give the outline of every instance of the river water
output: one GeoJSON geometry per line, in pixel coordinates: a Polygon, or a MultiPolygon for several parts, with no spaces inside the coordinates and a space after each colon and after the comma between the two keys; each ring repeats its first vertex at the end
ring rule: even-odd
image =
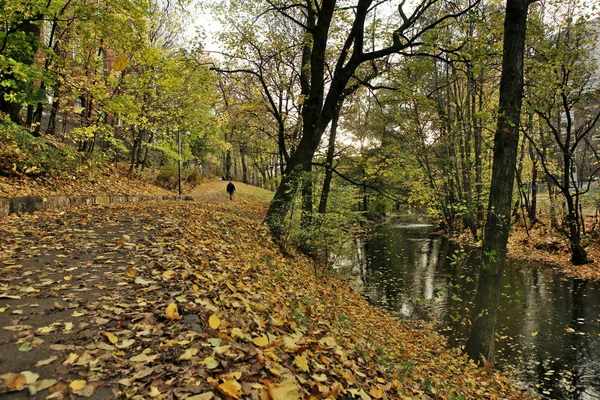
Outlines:
{"type": "MultiPolygon", "coordinates": [[[[496,366],[516,371],[516,379],[548,398],[565,399],[600,399],[600,285],[593,282],[568,278],[547,268],[534,268],[514,263],[506,266],[497,327],[496,366]]],[[[395,221],[378,228],[368,240],[357,240],[355,256],[340,263],[339,268],[352,276],[370,302],[385,308],[399,317],[413,319],[433,319],[440,333],[448,337],[449,346],[464,347],[468,333],[468,318],[472,309],[479,261],[476,251],[464,251],[444,238],[433,233],[434,227],[428,223],[395,221]]]]}

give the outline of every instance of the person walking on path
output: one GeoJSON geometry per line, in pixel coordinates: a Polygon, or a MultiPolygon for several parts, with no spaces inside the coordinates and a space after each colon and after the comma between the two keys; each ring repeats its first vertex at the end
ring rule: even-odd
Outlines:
{"type": "Polygon", "coordinates": [[[233,193],[234,193],[236,189],[234,184],[230,181],[229,182],[226,189],[229,194],[230,199],[231,201],[233,197],[233,193]]]}

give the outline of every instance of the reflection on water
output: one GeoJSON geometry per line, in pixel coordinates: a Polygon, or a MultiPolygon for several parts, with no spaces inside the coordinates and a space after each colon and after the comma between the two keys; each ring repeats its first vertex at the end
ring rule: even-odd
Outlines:
{"type": "MultiPolygon", "coordinates": [[[[507,265],[503,285],[497,328],[496,358],[498,366],[515,365],[521,371],[518,378],[549,398],[585,399],[600,398],[600,285],[596,283],[566,278],[548,269],[534,270],[517,265],[507,265]]],[[[437,321],[440,332],[447,336],[451,346],[464,346],[468,332],[467,318],[472,307],[479,261],[474,250],[462,258],[459,249],[443,238],[432,234],[433,226],[421,223],[392,223],[381,228],[368,240],[358,241],[354,260],[347,260],[344,268],[355,276],[365,295],[371,302],[386,308],[398,316],[409,318],[433,318],[437,321]]]]}

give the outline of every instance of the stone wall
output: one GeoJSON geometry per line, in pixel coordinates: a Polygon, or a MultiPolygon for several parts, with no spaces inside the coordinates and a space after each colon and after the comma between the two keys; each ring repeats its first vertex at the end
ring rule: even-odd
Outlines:
{"type": "Polygon", "coordinates": [[[75,196],[71,197],[61,196],[35,196],[12,198],[0,198],[0,218],[16,213],[29,213],[37,211],[60,209],[81,205],[104,204],[108,204],[134,202],[158,200],[193,200],[192,196],[146,196],[124,195],[100,195],[98,196],[75,196]]]}

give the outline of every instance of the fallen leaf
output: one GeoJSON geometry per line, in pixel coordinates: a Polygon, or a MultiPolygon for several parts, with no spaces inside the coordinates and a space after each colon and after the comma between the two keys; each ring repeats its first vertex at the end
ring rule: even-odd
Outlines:
{"type": "Polygon", "coordinates": [[[151,386],[150,392],[148,393],[150,397],[154,398],[160,396],[161,394],[157,386],[151,386]]]}
{"type": "Polygon", "coordinates": [[[214,357],[210,356],[208,357],[206,357],[203,361],[199,362],[206,367],[206,368],[211,369],[217,368],[219,365],[219,363],[214,357]]]}
{"type": "Polygon", "coordinates": [[[168,280],[174,276],[175,274],[176,273],[172,270],[168,270],[164,272],[163,272],[162,276],[163,280],[168,280]]]}
{"type": "Polygon", "coordinates": [[[234,398],[239,399],[243,393],[240,383],[236,380],[230,379],[232,380],[227,380],[217,386],[217,389],[222,393],[226,395],[234,398]]]}
{"type": "Polygon", "coordinates": [[[103,332],[104,336],[108,339],[111,344],[115,344],[119,341],[118,340],[117,336],[110,332],[103,332]]]}
{"type": "Polygon", "coordinates": [[[19,351],[24,352],[28,352],[32,350],[32,344],[29,342],[24,342],[18,349],[19,351]]]}
{"type": "Polygon", "coordinates": [[[215,395],[211,392],[206,392],[204,393],[187,397],[186,396],[186,400],[211,400],[214,396],[215,395]]]}
{"type": "Polygon", "coordinates": [[[297,384],[291,380],[285,379],[279,384],[267,384],[268,392],[272,400],[296,400],[301,398],[300,390],[297,384]]]}
{"type": "Polygon", "coordinates": [[[24,388],[27,383],[27,379],[23,374],[17,373],[8,374],[8,375],[9,376],[4,379],[4,383],[7,389],[12,390],[20,390],[24,388]]]}
{"type": "Polygon", "coordinates": [[[189,348],[177,359],[180,360],[188,361],[199,352],[197,348],[189,348]]]}
{"type": "Polygon", "coordinates": [[[170,303],[167,308],[166,311],[166,318],[170,320],[179,320],[182,318],[178,312],[178,308],[176,303],[170,303]]]}
{"type": "Polygon", "coordinates": [[[220,325],[221,324],[221,320],[214,314],[209,317],[209,325],[211,328],[216,330],[220,325]]]}
{"type": "Polygon", "coordinates": [[[46,358],[48,359],[38,361],[35,365],[37,367],[47,365],[57,360],[58,358],[57,356],[53,356],[49,358],[46,358]]]}
{"type": "Polygon", "coordinates": [[[256,337],[251,341],[254,343],[254,344],[260,347],[264,347],[268,345],[269,343],[269,341],[268,337],[263,335],[264,336],[256,337]]]}
{"type": "Polygon", "coordinates": [[[78,354],[74,353],[70,353],[70,354],[67,359],[63,362],[64,365],[68,365],[72,364],[76,361],[79,356],[78,354]]]}
{"type": "Polygon", "coordinates": [[[52,332],[55,331],[55,327],[52,325],[43,327],[37,329],[37,332],[40,334],[47,334],[52,332]]]}
{"type": "Polygon", "coordinates": [[[135,340],[133,339],[125,339],[120,343],[116,344],[116,347],[120,349],[128,348],[135,343],[135,340]]]}
{"type": "Polygon", "coordinates": [[[72,382],[71,382],[69,386],[72,391],[77,391],[83,389],[86,385],[87,384],[85,380],[76,380],[72,382]]]}
{"type": "Polygon", "coordinates": [[[380,399],[384,397],[385,395],[385,394],[384,390],[378,387],[372,387],[369,393],[373,398],[380,399]]]}
{"type": "Polygon", "coordinates": [[[297,366],[300,371],[304,372],[308,372],[309,370],[308,361],[307,357],[303,354],[304,355],[297,355],[294,360],[294,364],[297,366]]]}

